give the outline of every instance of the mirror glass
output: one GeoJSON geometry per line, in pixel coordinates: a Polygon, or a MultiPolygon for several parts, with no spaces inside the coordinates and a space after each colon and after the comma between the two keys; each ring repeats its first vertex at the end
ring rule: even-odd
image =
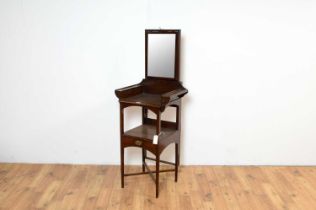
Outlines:
{"type": "Polygon", "coordinates": [[[152,77],[156,77],[175,78],[175,55],[176,35],[174,34],[148,34],[147,53],[147,72],[148,76],[152,77]]]}

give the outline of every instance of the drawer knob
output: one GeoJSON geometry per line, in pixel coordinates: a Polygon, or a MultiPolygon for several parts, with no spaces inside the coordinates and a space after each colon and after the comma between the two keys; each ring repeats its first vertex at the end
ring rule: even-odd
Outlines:
{"type": "Polygon", "coordinates": [[[142,141],[138,140],[136,140],[135,143],[135,145],[140,146],[142,145],[142,141]]]}

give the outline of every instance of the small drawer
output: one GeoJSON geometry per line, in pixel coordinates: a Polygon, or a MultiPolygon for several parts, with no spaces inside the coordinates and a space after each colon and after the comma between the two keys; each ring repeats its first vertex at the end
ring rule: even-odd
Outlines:
{"type": "Polygon", "coordinates": [[[122,138],[122,145],[124,148],[127,147],[140,147],[150,151],[154,153],[156,150],[158,145],[153,145],[151,141],[145,140],[135,137],[134,137],[123,135],[122,138]]]}

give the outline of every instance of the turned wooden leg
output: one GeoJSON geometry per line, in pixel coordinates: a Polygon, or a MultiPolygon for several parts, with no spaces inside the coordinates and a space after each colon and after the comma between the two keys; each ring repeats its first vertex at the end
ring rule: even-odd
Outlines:
{"type": "Polygon", "coordinates": [[[160,162],[160,158],[158,154],[156,156],[156,198],[158,198],[159,194],[159,172],[160,168],[159,170],[160,162]]]}
{"type": "Polygon", "coordinates": [[[121,188],[124,188],[124,149],[125,148],[121,147],[121,188]]]}
{"type": "Polygon", "coordinates": [[[142,149],[142,171],[145,172],[145,161],[146,153],[147,153],[145,149],[143,147],[142,149]]]}
{"type": "Polygon", "coordinates": [[[177,142],[175,145],[175,182],[177,182],[178,178],[178,174],[179,160],[179,145],[177,142]]]}

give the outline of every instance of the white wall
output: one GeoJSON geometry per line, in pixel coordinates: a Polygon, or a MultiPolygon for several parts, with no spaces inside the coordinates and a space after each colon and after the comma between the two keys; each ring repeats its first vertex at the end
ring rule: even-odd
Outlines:
{"type": "MultiPolygon", "coordinates": [[[[218,1],[180,1],[126,0],[96,1],[0,0],[0,162],[35,162],[113,164],[119,164],[119,127],[118,104],[113,89],[139,82],[144,74],[144,28],[180,28],[182,32],[182,80],[190,92],[184,100],[183,121],[182,164],[283,164],[316,165],[316,94],[316,4],[312,1],[286,0],[263,1],[218,1]]],[[[133,119],[127,122],[126,126],[131,127],[139,121],[138,108],[129,108],[126,114],[133,119]]],[[[139,149],[132,149],[127,152],[129,163],[140,163],[139,149]]],[[[165,158],[172,159],[172,146],[164,154],[165,158]]]]}

